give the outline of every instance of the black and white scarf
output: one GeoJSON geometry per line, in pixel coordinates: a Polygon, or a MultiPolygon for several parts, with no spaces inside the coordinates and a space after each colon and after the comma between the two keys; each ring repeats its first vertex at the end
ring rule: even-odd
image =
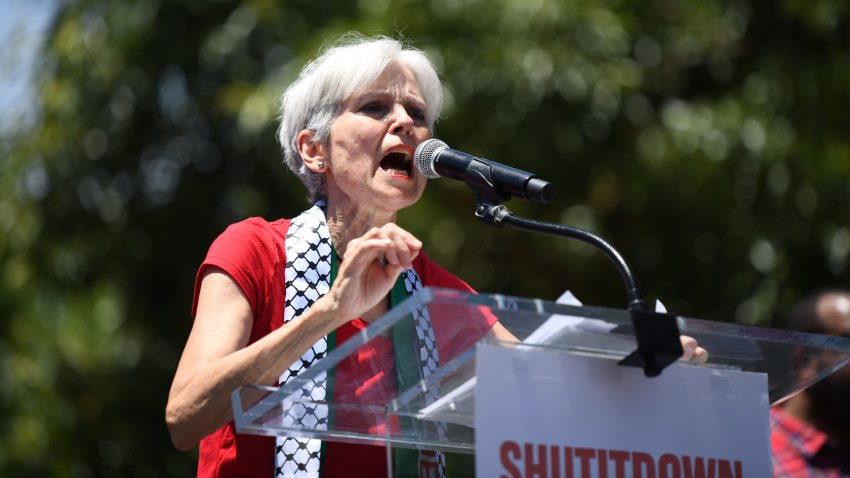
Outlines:
{"type": "MultiPolygon", "coordinates": [[[[284,324],[297,319],[317,300],[329,291],[332,283],[332,258],[334,253],[324,211],[325,202],[321,200],[310,209],[292,219],[285,241],[286,262],[285,267],[285,307],[284,324]]],[[[277,436],[275,446],[275,477],[294,478],[320,478],[322,440],[277,436]]],[[[440,363],[434,332],[427,309],[422,306],[414,314],[417,355],[422,378],[427,378],[436,371],[440,363]]],[[[328,406],[323,404],[312,406],[297,404],[284,410],[283,427],[326,429],[331,427],[328,406]]],[[[305,371],[328,354],[331,346],[327,336],[320,339],[280,376],[281,386],[305,371]]],[[[420,478],[442,478],[446,477],[444,453],[420,453],[418,466],[420,478]]],[[[314,402],[331,402],[334,398],[328,395],[328,378],[326,372],[314,378],[312,386],[302,388],[302,398],[314,402]]],[[[413,268],[403,271],[400,278],[408,295],[422,288],[422,282],[413,268]]],[[[445,424],[437,423],[437,434],[441,439],[446,437],[445,424]]],[[[436,392],[429,392],[425,400],[429,403],[437,399],[436,392]]]]}

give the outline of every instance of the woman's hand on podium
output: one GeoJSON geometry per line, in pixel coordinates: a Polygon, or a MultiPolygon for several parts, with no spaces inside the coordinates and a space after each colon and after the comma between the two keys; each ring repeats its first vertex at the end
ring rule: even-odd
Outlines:
{"type": "Polygon", "coordinates": [[[705,363],[708,358],[708,351],[699,345],[696,339],[689,336],[681,335],[680,338],[684,352],[680,359],[680,360],[701,363],[705,363]]]}

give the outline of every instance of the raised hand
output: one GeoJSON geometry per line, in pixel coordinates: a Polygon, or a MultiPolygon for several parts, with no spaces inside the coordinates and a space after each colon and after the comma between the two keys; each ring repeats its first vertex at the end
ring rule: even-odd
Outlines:
{"type": "Polygon", "coordinates": [[[412,262],[420,252],[422,243],[411,234],[393,223],[389,223],[379,228],[375,227],[367,231],[364,235],[349,242],[335,281],[327,297],[335,302],[334,308],[340,312],[340,324],[360,316],[380,302],[389,292],[402,271],[413,266],[412,262]]]}

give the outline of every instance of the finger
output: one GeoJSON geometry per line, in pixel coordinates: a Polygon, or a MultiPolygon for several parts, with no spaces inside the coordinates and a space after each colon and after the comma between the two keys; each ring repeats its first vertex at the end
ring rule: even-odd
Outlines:
{"type": "Polygon", "coordinates": [[[389,223],[382,227],[383,232],[389,236],[396,236],[402,239],[410,249],[421,249],[422,243],[412,234],[404,229],[393,223],[389,223]]]}
{"type": "Polygon", "coordinates": [[[347,248],[346,253],[350,250],[357,245],[362,243],[366,241],[377,239],[386,239],[387,237],[386,233],[380,228],[376,227],[372,227],[366,231],[363,235],[350,241],[347,248]]]}
{"type": "Polygon", "coordinates": [[[700,363],[704,363],[708,360],[709,354],[707,350],[702,347],[697,347],[691,359],[692,361],[700,363]]]}
{"type": "Polygon", "coordinates": [[[397,265],[404,265],[403,260],[402,252],[398,248],[397,238],[389,237],[387,239],[389,243],[387,247],[384,251],[383,250],[386,264],[397,265]]]}
{"type": "Polygon", "coordinates": [[[387,279],[390,284],[394,284],[398,278],[405,269],[405,267],[398,265],[392,264],[388,264],[384,269],[385,274],[387,279]]]}
{"type": "Polygon", "coordinates": [[[422,247],[422,242],[410,233],[394,224],[387,224],[382,228],[387,237],[393,240],[398,263],[408,267],[412,267],[412,260],[417,257],[422,247]]]}
{"type": "Polygon", "coordinates": [[[411,262],[413,255],[408,244],[401,235],[395,235],[391,237],[393,243],[392,250],[398,261],[397,263],[407,268],[412,267],[412,263],[411,262]]]}
{"type": "Polygon", "coordinates": [[[408,248],[411,252],[415,251],[415,255],[419,253],[423,246],[423,243],[413,235],[407,231],[403,231],[402,237],[404,240],[408,248]]]}
{"type": "Polygon", "coordinates": [[[389,239],[377,237],[367,239],[363,238],[352,240],[349,244],[344,257],[342,267],[346,270],[361,272],[369,265],[373,262],[380,259],[383,253],[392,243],[389,239]]]}
{"type": "Polygon", "coordinates": [[[694,338],[687,336],[682,335],[680,339],[683,350],[682,360],[691,360],[698,347],[698,343],[694,338]]]}
{"type": "Polygon", "coordinates": [[[362,236],[351,241],[344,256],[343,262],[352,262],[356,260],[360,270],[377,257],[382,254],[384,259],[381,265],[391,264],[404,266],[404,268],[412,268],[412,262],[419,254],[422,244],[416,237],[393,223],[389,223],[379,228],[373,227],[362,236]]]}
{"type": "Polygon", "coordinates": [[[408,255],[406,252],[407,247],[404,242],[400,240],[397,230],[401,230],[391,223],[379,228],[373,228],[369,234],[369,238],[379,238],[387,241],[387,246],[381,251],[381,265],[385,266],[389,264],[407,266],[406,259],[408,255]]]}

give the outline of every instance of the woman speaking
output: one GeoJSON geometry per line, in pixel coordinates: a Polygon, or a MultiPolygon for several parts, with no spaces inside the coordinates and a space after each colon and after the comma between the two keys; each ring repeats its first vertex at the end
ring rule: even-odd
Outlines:
{"type": "MultiPolygon", "coordinates": [[[[172,382],[165,417],[174,446],[185,451],[200,443],[198,477],[374,477],[387,476],[386,452],[384,447],[236,434],[229,396],[243,384],[282,385],[391,308],[397,299],[426,285],[472,291],[468,285],[433,262],[422,251],[422,242],[395,224],[398,211],[415,203],[423,193],[427,179],[414,168],[411,160],[417,145],[430,138],[442,106],[442,89],[434,67],[422,52],[388,38],[347,37],[310,62],[283,95],[279,137],[286,163],[307,188],[313,206],[296,217],[269,222],[255,217],[230,226],[215,240],[197,274],[193,306],[194,323],[172,382]]],[[[354,377],[359,397],[393,389],[393,367],[377,366],[365,377],[354,377]]],[[[441,453],[421,452],[416,470],[429,466],[437,476],[450,476],[441,453]]],[[[471,318],[483,332],[501,340],[512,337],[492,316],[471,318]]],[[[417,333],[433,334],[432,325],[425,323],[417,333]]],[[[693,355],[697,345],[686,343],[686,356],[693,355]]],[[[335,397],[352,390],[334,389],[335,397]]],[[[379,354],[393,354],[391,344],[379,354]]],[[[396,472],[401,474],[401,463],[393,463],[396,472]]]]}
{"type": "MultiPolygon", "coordinates": [[[[229,395],[240,386],[251,384],[275,385],[306,368],[327,353],[329,334],[339,343],[390,309],[392,290],[397,283],[409,291],[427,285],[472,291],[469,286],[428,259],[418,239],[395,224],[398,211],[418,201],[427,181],[411,164],[416,145],[430,138],[442,105],[442,88],[433,66],[423,53],[389,38],[348,38],[309,63],[283,96],[279,136],[287,165],[306,186],[314,206],[296,217],[269,222],[255,217],[233,225],[215,240],[198,272],[193,307],[194,323],[173,380],[166,411],[167,425],[176,448],[189,449],[200,442],[199,476],[325,476],[368,477],[387,476],[383,447],[329,443],[319,450],[309,450],[309,443],[253,436],[236,434],[229,395]],[[302,448],[306,453],[287,453],[285,447],[302,448]]],[[[487,321],[493,335],[507,333],[493,320],[487,321]]]]}

